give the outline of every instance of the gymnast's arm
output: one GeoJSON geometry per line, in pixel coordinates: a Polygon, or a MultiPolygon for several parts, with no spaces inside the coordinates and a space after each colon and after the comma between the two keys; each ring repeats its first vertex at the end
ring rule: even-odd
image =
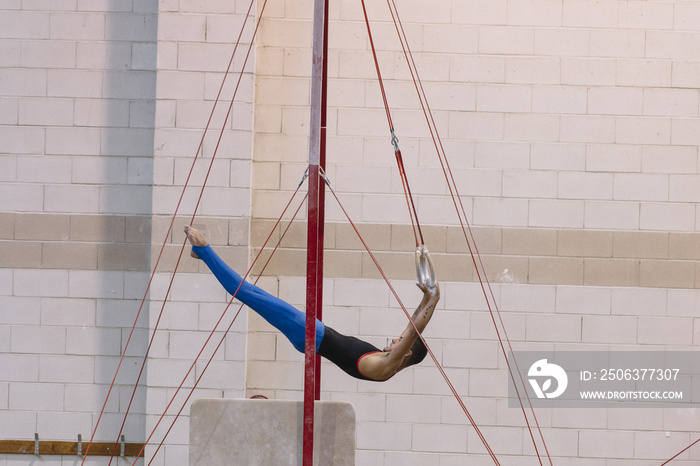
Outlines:
{"type": "Polygon", "coordinates": [[[411,348],[419,336],[418,335],[423,333],[433,315],[435,309],[440,297],[439,285],[436,281],[428,286],[424,283],[417,284],[424,294],[420,303],[412,315],[411,320],[399,337],[393,348],[389,353],[387,364],[392,364],[401,363],[402,359],[410,352],[411,348]]]}
{"type": "Polygon", "coordinates": [[[423,291],[423,298],[413,314],[406,328],[399,337],[394,339],[391,345],[382,352],[369,354],[362,358],[358,364],[360,371],[367,376],[376,380],[385,380],[404,368],[410,363],[409,359],[412,354],[411,348],[422,333],[431,319],[440,297],[439,285],[436,279],[428,251],[423,246],[417,254],[416,260],[418,276],[417,286],[423,291]]]}

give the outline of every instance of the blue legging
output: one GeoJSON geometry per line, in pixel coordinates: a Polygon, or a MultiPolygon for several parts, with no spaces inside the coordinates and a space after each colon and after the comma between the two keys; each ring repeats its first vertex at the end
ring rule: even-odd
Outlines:
{"type": "MultiPolygon", "coordinates": [[[[192,250],[199,258],[203,260],[224,288],[232,295],[256,312],[268,322],[284,334],[296,349],[303,353],[305,349],[305,335],[306,315],[286,302],[245,281],[220,258],[209,245],[202,247],[193,246],[192,250]]],[[[316,350],[317,352],[325,333],[325,325],[317,319],[316,324],[316,350]]]]}

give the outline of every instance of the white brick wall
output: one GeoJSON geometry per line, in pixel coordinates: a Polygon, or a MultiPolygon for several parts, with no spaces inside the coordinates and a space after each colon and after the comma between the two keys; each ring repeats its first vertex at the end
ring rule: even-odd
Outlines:
{"type": "MultiPolygon", "coordinates": [[[[121,8],[109,12],[106,3],[25,1],[2,3],[2,30],[2,145],[0,156],[4,170],[1,189],[5,212],[113,214],[132,211],[142,193],[133,185],[150,185],[151,173],[145,181],[138,172],[150,172],[135,155],[152,154],[153,102],[155,94],[155,64],[149,65],[148,44],[155,42],[155,9],[146,2],[120,2],[121,8]],[[121,194],[115,203],[109,187],[131,184],[134,196],[121,194]],[[129,144],[115,145],[116,139],[124,139],[129,144]]],[[[22,268],[3,272],[2,307],[3,363],[2,410],[3,439],[32,438],[35,431],[45,440],[75,440],[79,432],[88,439],[106,394],[101,357],[120,355],[124,322],[97,328],[96,306],[103,297],[123,299],[124,272],[86,273],[79,271],[22,268]]],[[[134,405],[137,421],[129,423],[125,432],[131,442],[143,437],[143,421],[138,421],[138,413],[144,411],[145,401],[134,405]]],[[[25,458],[1,455],[0,463],[18,464],[25,458]]],[[[107,407],[108,414],[125,409],[116,398],[107,407]]],[[[61,464],[61,458],[44,457],[45,464],[61,464]]],[[[150,214],[150,206],[139,210],[150,214]]]]}
{"type": "MultiPolygon", "coordinates": [[[[456,3],[405,2],[398,6],[470,220],[476,226],[689,234],[699,231],[698,146],[700,139],[700,6],[688,1],[468,0],[456,3]]],[[[249,4],[245,1],[141,0],[114,2],[11,0],[0,3],[0,194],[4,213],[170,216],[176,204],[249,4]]],[[[71,439],[92,430],[141,299],[144,272],[29,267],[0,269],[0,438],[71,439]]],[[[276,218],[301,176],[307,155],[311,1],[269,4],[198,214],[203,218],[276,218]]],[[[700,340],[697,289],[502,283],[493,285],[506,327],[517,348],[668,348],[694,350],[700,340]]],[[[354,221],[407,224],[360,8],[355,1],[331,6],[329,175],[354,221]]],[[[358,465],[492,463],[430,361],[384,384],[356,382],[324,363],[323,397],[352,401],[357,409],[358,465]]],[[[532,452],[520,415],[505,406],[505,368],[480,289],[473,283],[443,282],[443,302],[425,335],[504,465],[519,463],[532,452]]],[[[694,439],[695,417],[686,411],[551,410],[540,416],[555,461],[575,465],[645,464],[670,457],[694,439]]],[[[129,441],[147,437],[224,308],[227,296],[210,276],[197,274],[188,261],[171,294],[127,431],[129,441]]],[[[369,12],[389,99],[404,154],[414,190],[423,224],[455,226],[456,222],[385,6],[371,3],[369,12]]],[[[302,359],[281,336],[245,313],[236,322],[194,396],[247,396],[255,393],[299,399],[302,359]]],[[[340,277],[326,281],[327,321],[340,331],[361,335],[379,346],[403,326],[404,317],[381,281],[340,277]]],[[[133,341],[99,435],[107,439],[118,426],[160,308],[170,276],[158,273],[133,341]]],[[[154,464],[186,465],[187,408],[154,464]]],[[[219,108],[191,182],[200,186],[226,110],[219,108]]],[[[301,278],[283,276],[276,285],[284,298],[302,307],[301,278]]],[[[417,298],[411,281],[397,283],[409,309],[417,298]]],[[[195,192],[186,194],[181,213],[189,216],[196,202],[195,192]]],[[[343,214],[329,201],[328,221],[345,221],[343,214]]],[[[184,382],[189,388],[204,369],[201,360],[184,382]]],[[[685,283],[697,283],[695,266],[687,260],[685,283]]],[[[639,273],[666,270],[663,256],[639,273]]],[[[230,98],[237,75],[229,75],[222,99],[230,98]]],[[[693,464],[700,454],[690,450],[677,463],[693,464]]],[[[24,459],[0,455],[0,465],[19,463],[24,459]]],[[[153,243],[160,244],[163,232],[154,227],[153,243]]],[[[45,464],[71,462],[46,456],[45,464]]],[[[25,253],[33,238],[12,252],[25,253]]],[[[498,277],[513,277],[512,271],[498,269],[498,277]]]]}

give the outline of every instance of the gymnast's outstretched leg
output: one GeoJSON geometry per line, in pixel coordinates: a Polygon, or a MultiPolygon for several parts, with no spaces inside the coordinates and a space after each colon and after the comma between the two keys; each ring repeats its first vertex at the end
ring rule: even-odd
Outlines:
{"type": "MultiPolygon", "coordinates": [[[[195,229],[189,226],[185,226],[185,232],[192,246],[192,256],[201,259],[209,268],[227,292],[252,309],[286,336],[295,348],[302,353],[305,351],[305,335],[306,315],[286,302],[245,281],[220,258],[207,243],[203,235],[195,229]]],[[[324,324],[316,319],[316,350],[318,350],[325,332],[324,324]]]]}

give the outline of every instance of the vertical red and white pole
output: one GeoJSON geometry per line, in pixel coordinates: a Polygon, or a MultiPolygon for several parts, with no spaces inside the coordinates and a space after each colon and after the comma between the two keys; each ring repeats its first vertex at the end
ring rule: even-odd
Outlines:
{"type": "Polygon", "coordinates": [[[325,190],[325,185],[320,173],[325,169],[326,108],[328,0],[314,0],[314,10],[311,91],[310,102],[309,185],[307,231],[307,273],[306,328],[304,396],[303,466],[313,466],[314,401],[320,398],[320,361],[316,353],[316,319],[322,319],[323,253],[325,190]]]}

